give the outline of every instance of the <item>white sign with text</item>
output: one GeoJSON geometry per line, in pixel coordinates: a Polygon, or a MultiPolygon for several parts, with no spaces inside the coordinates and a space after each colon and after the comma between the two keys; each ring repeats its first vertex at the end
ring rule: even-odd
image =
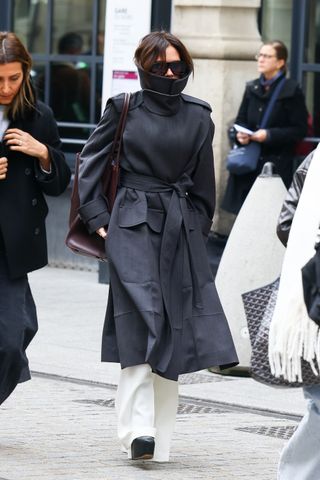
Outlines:
{"type": "Polygon", "coordinates": [[[132,92],[140,89],[140,85],[137,70],[133,61],[134,52],[141,38],[145,35],[150,32],[151,14],[151,0],[107,0],[104,55],[102,106],[103,110],[108,98],[123,92],[132,92]]]}

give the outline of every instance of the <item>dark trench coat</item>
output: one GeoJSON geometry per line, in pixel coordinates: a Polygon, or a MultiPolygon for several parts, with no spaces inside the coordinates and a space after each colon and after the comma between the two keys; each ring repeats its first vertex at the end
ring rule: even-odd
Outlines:
{"type": "Polygon", "coordinates": [[[180,374],[218,365],[228,367],[238,362],[229,328],[216,292],[207,257],[205,241],[210,229],[215,203],[215,192],[212,141],[214,129],[210,116],[210,107],[203,101],[184,95],[165,95],[144,89],[132,95],[123,141],[121,162],[122,176],[115,204],[110,219],[99,181],[110,148],[123,102],[123,94],[108,101],[103,118],[82,151],[79,182],[80,200],[80,214],[90,232],[109,224],[106,246],[110,265],[110,289],[102,345],[102,361],[121,362],[122,368],[148,362],[155,372],[174,381],[180,374]]]}

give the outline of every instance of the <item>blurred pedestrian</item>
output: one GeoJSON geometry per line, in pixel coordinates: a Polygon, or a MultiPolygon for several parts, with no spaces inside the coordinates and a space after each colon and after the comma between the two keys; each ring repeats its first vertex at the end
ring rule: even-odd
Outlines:
{"type": "Polygon", "coordinates": [[[80,214],[89,231],[105,238],[110,270],[110,289],[102,345],[102,361],[119,362],[122,366],[116,401],[118,420],[118,433],[123,450],[133,459],[153,459],[157,461],[168,461],[178,401],[178,374],[196,371],[215,365],[229,367],[237,363],[237,357],[227,322],[217,295],[208,261],[205,242],[210,230],[215,204],[215,188],[212,146],[214,127],[210,117],[211,108],[206,102],[182,93],[193,70],[193,62],[187,50],[178,38],[168,32],[151,32],[143,38],[135,53],[135,62],[138,68],[142,90],[132,94],[124,135],[121,159],[121,180],[111,218],[101,190],[100,180],[116,129],[123,103],[124,95],[118,95],[108,101],[103,117],[82,151],[79,182],[80,214]]]}
{"type": "Polygon", "coordinates": [[[43,193],[56,196],[63,192],[69,183],[70,171],[64,160],[56,124],[50,109],[36,99],[30,79],[31,57],[17,36],[10,32],[0,32],[0,204],[0,292],[1,296],[0,309],[0,404],[4,401],[19,383],[31,379],[25,351],[37,330],[37,318],[35,306],[26,274],[47,264],[47,251],[45,221],[48,210],[43,193]]]}
{"type": "Polygon", "coordinates": [[[257,168],[254,172],[240,175],[229,174],[226,190],[222,204],[222,208],[237,215],[243,203],[256,178],[261,172],[264,163],[271,162],[275,165],[275,173],[279,174],[288,189],[293,177],[293,161],[296,144],[307,134],[308,124],[308,115],[303,94],[299,86],[294,80],[286,79],[282,87],[269,117],[266,128],[261,129],[260,124],[269,101],[275,89],[286,75],[287,71],[287,62],[288,52],[286,47],[280,40],[274,40],[263,44],[256,57],[258,70],[260,77],[247,83],[235,123],[254,132],[250,134],[235,130],[235,137],[237,145],[245,145],[252,141],[261,143],[261,154],[257,168]]]}
{"type": "MultiPolygon", "coordinates": [[[[90,77],[88,65],[83,62],[78,62],[77,55],[83,55],[83,39],[81,35],[75,32],[67,32],[58,40],[58,55],[63,55],[67,57],[52,63],[50,71],[50,105],[57,121],[75,123],[82,123],[89,122],[90,106],[90,77]],[[71,59],[74,55],[75,60],[71,59]]],[[[46,76],[43,72],[35,80],[35,85],[40,98],[44,98],[46,76]]],[[[63,136],[71,138],[78,138],[79,134],[79,128],[71,127],[63,127],[63,136]]],[[[64,149],[70,149],[67,145],[64,149]]]]}
{"type": "MultiPolygon", "coordinates": [[[[51,94],[50,101],[55,117],[58,121],[71,122],[89,122],[90,100],[90,76],[88,72],[88,66],[84,63],[73,62],[69,59],[53,63],[51,70],[51,94]]],[[[68,32],[59,39],[58,46],[58,55],[81,55],[83,47],[83,39],[80,34],[73,32],[68,32]]],[[[75,129],[64,129],[64,135],[74,137],[75,129]]],[[[39,88],[41,88],[41,82],[39,82],[39,88]]]]}
{"type": "MultiPolygon", "coordinates": [[[[277,230],[278,236],[287,249],[282,271],[276,307],[271,327],[269,352],[271,359],[278,358],[274,363],[276,369],[282,367],[282,373],[286,379],[286,371],[295,373],[301,368],[301,356],[310,363],[314,371],[319,373],[320,357],[320,331],[318,325],[309,318],[303,299],[301,268],[313,254],[320,220],[319,202],[320,198],[318,183],[320,172],[320,152],[319,147],[308,155],[296,171],[280,214],[277,230]]],[[[320,458],[319,453],[320,431],[320,387],[319,380],[316,384],[303,387],[304,396],[308,401],[307,412],[282,452],[278,470],[278,480],[318,480],[320,476],[320,458]]]]}

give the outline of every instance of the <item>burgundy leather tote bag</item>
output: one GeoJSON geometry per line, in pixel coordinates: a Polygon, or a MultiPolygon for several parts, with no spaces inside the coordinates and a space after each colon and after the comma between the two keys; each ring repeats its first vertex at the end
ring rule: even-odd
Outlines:
{"type": "MultiPolygon", "coordinates": [[[[79,160],[79,154],[77,154],[75,166],[75,171],[73,188],[71,196],[71,202],[69,218],[69,230],[65,240],[66,244],[74,253],[95,258],[102,261],[106,261],[105,240],[96,233],[90,234],[79,216],[78,211],[80,205],[78,188],[79,160]]],[[[125,93],[124,102],[119,122],[113,142],[111,150],[106,163],[106,167],[101,180],[104,194],[107,199],[109,208],[109,213],[111,213],[118,187],[120,170],[120,156],[122,141],[130,100],[130,93],[125,93]]]]}

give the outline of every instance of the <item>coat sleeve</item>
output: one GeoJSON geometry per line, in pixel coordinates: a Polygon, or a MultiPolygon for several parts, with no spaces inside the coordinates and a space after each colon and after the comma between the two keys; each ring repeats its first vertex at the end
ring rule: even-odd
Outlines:
{"type": "Polygon", "coordinates": [[[116,110],[112,102],[109,101],[102,117],[96,128],[89,138],[80,155],[79,180],[79,196],[80,202],[79,213],[82,220],[91,234],[99,228],[108,225],[110,217],[108,209],[107,201],[102,191],[101,178],[105,169],[107,159],[111,149],[119,118],[119,114],[116,110]]]}
{"type": "Polygon", "coordinates": [[[61,143],[56,122],[50,109],[47,106],[41,117],[41,126],[40,124],[41,138],[36,138],[47,146],[51,162],[51,173],[45,173],[40,167],[39,161],[36,158],[34,164],[35,172],[35,178],[44,193],[50,196],[57,196],[64,192],[69,183],[71,174],[70,169],[66,163],[64,155],[61,149],[61,143]]]}
{"type": "Polygon", "coordinates": [[[307,135],[308,125],[308,112],[305,103],[304,95],[299,86],[297,86],[294,95],[288,98],[284,104],[284,108],[287,114],[288,124],[280,127],[275,127],[267,128],[267,138],[265,144],[269,146],[274,146],[291,143],[296,143],[307,135]]]}
{"type": "Polygon", "coordinates": [[[313,156],[313,152],[311,152],[302,163],[298,168],[294,174],[292,183],[288,191],[283,204],[281,210],[278,221],[277,228],[277,233],[278,237],[285,247],[287,244],[289,235],[293,219],[300,197],[301,193],[304,183],[307,172],[313,156]]]}
{"type": "Polygon", "coordinates": [[[206,236],[208,235],[212,224],[212,220],[215,208],[215,181],[214,164],[212,144],[214,133],[214,125],[210,117],[207,134],[204,142],[202,145],[198,155],[197,165],[192,178],[194,184],[189,191],[189,196],[199,214],[200,221],[203,234],[206,236]]]}

